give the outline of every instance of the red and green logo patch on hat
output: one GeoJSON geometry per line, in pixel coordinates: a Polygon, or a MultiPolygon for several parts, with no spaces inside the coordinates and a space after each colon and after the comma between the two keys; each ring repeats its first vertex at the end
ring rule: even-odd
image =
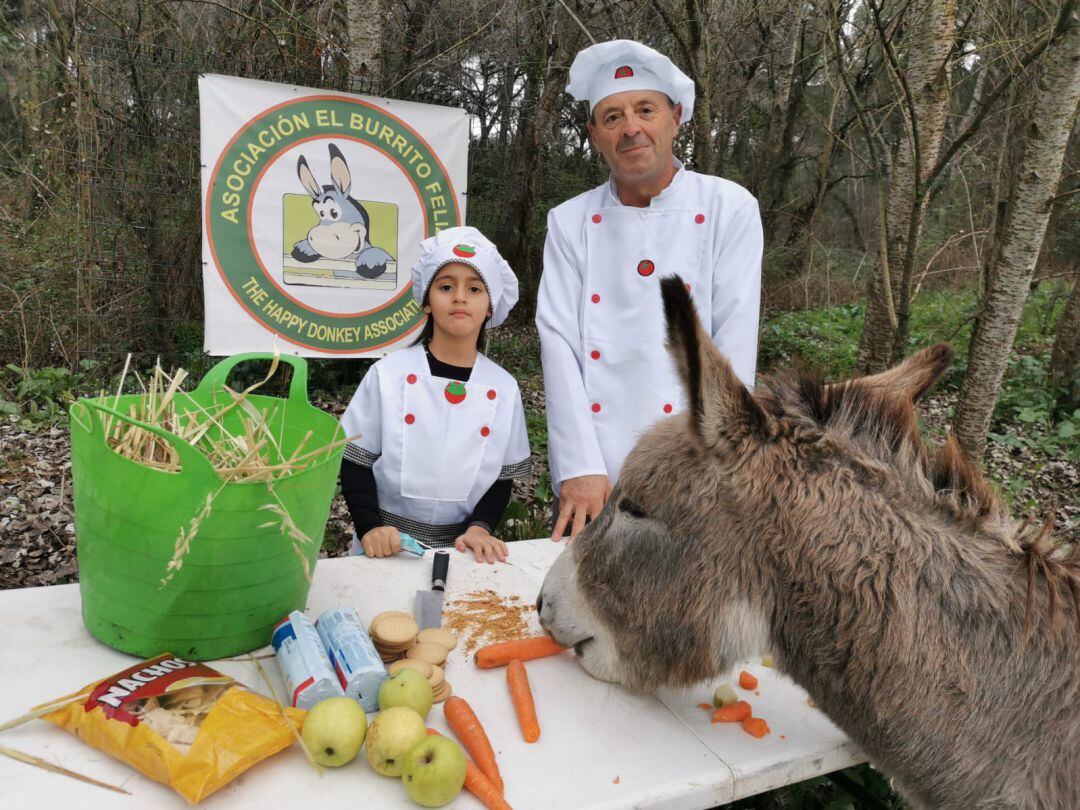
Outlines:
{"type": "Polygon", "coordinates": [[[448,383],[444,390],[444,395],[446,399],[450,404],[455,405],[460,403],[466,399],[466,389],[464,383],[453,381],[448,383]]]}
{"type": "Polygon", "coordinates": [[[633,77],[634,73],[631,67],[626,65],[617,68],[614,74],[614,79],[619,79],[633,77]]]}
{"type": "Polygon", "coordinates": [[[467,244],[458,244],[453,249],[453,254],[459,257],[466,258],[473,258],[476,253],[476,248],[467,244]]]}
{"type": "Polygon", "coordinates": [[[653,274],[655,270],[655,265],[653,261],[647,259],[640,261],[637,267],[637,272],[642,276],[647,277],[653,274]]]}

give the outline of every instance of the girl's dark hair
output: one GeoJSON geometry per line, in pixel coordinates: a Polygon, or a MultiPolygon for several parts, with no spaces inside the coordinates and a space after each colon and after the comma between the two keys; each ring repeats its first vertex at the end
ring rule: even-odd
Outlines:
{"type": "MultiPolygon", "coordinates": [[[[434,318],[429,314],[420,334],[412,345],[422,344],[427,345],[433,336],[434,328],[434,318]]],[[[477,351],[482,353],[485,349],[486,345],[486,336],[487,326],[490,316],[486,316],[477,337],[476,344],[477,351]]],[[[421,305],[423,307],[429,305],[429,289],[425,293],[421,305]]]]}

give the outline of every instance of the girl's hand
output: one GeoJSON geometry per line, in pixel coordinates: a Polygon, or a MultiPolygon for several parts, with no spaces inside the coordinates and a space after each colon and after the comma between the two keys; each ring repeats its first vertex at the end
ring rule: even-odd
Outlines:
{"type": "Polygon", "coordinates": [[[463,552],[469,549],[474,553],[477,562],[485,561],[492,565],[496,560],[503,562],[508,558],[508,549],[506,543],[499,539],[494,537],[483,526],[470,526],[465,533],[458,537],[455,544],[456,549],[463,552]]]}
{"type": "Polygon", "coordinates": [[[383,526],[369,530],[360,540],[365,555],[370,558],[389,557],[401,551],[401,534],[396,528],[389,526],[383,526]]]}

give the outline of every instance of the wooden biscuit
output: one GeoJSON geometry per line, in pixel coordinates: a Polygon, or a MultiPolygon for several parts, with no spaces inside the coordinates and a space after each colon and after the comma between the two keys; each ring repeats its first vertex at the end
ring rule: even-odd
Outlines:
{"type": "Polygon", "coordinates": [[[439,688],[433,692],[433,698],[435,703],[443,702],[452,695],[452,690],[451,686],[448,682],[444,682],[439,688]]]}
{"type": "Polygon", "coordinates": [[[433,642],[441,645],[449,650],[453,649],[457,643],[457,637],[449,631],[441,628],[430,628],[421,631],[417,638],[418,642],[433,642]]]}
{"type": "Polygon", "coordinates": [[[445,681],[445,671],[440,665],[431,665],[431,672],[427,677],[429,682],[433,689],[433,690],[439,688],[445,681]]]}
{"type": "Polygon", "coordinates": [[[432,642],[427,642],[414,645],[406,654],[407,658],[422,660],[432,664],[441,665],[445,662],[448,652],[446,648],[432,642]]]}
{"type": "Polygon", "coordinates": [[[393,675],[402,669],[409,668],[418,672],[430,681],[433,676],[433,670],[436,668],[430,663],[416,659],[406,659],[395,660],[388,668],[389,675],[393,675]]]}

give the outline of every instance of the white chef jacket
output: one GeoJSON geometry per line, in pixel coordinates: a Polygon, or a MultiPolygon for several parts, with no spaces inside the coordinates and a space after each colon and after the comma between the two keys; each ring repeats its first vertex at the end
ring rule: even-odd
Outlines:
{"type": "Polygon", "coordinates": [[[671,183],[644,208],[622,205],[613,180],[550,210],[536,318],[541,344],[547,410],[550,471],[556,490],[566,478],[605,473],[615,483],[624,459],[644,429],[663,416],[683,410],[684,398],[675,367],[665,348],[666,334],[659,279],[677,273],[687,283],[701,321],[742,382],[752,389],[756,366],[763,238],[757,200],[745,189],[729,180],[688,171],[676,160],[677,171],[671,183]]]}
{"type": "Polygon", "coordinates": [[[441,540],[466,528],[464,524],[480,500],[497,479],[519,478],[529,473],[530,454],[520,389],[511,375],[480,353],[468,381],[462,383],[431,375],[424,347],[419,344],[384,357],[368,370],[341,420],[347,435],[362,434],[346,447],[345,457],[353,462],[372,467],[383,521],[424,541],[441,540]]]}

